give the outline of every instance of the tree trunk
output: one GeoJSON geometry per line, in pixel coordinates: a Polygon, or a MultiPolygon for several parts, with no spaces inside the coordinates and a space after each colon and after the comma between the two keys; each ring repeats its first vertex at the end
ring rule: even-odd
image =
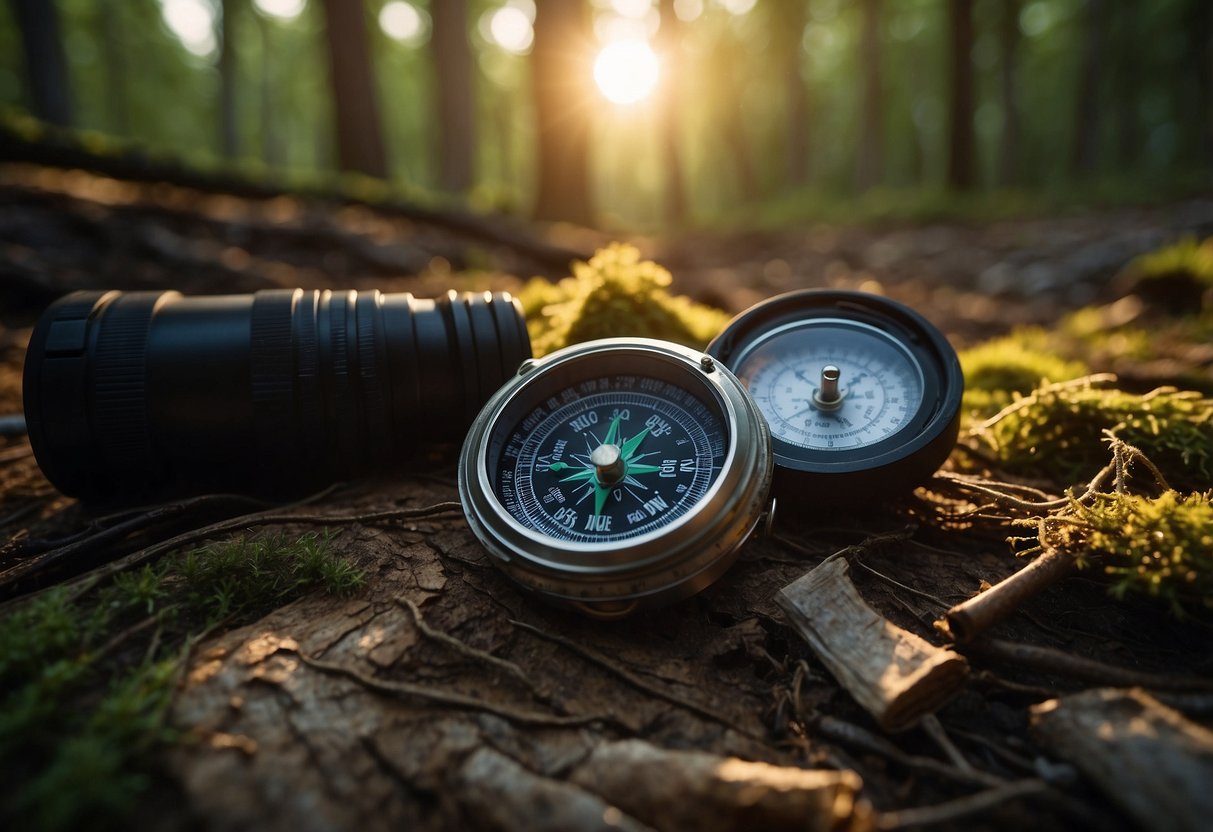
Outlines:
{"type": "Polygon", "coordinates": [[[782,180],[787,186],[796,187],[807,184],[810,177],[810,159],[809,90],[802,71],[803,35],[807,20],[808,4],[803,0],[780,0],[774,4],[770,24],[774,60],[778,62],[783,82],[786,113],[785,158],[782,180]]]}
{"type": "Polygon", "coordinates": [[[12,0],[13,13],[20,31],[25,60],[30,107],[34,115],[47,122],[62,126],[70,126],[72,119],[72,112],[69,77],[60,28],[56,3],[52,0],[12,0]]]}
{"type": "Polygon", "coordinates": [[[950,54],[951,58],[949,154],[948,175],[947,180],[949,187],[955,190],[971,190],[975,183],[974,82],[971,56],[974,38],[973,29],[972,0],[950,0],[950,54]]]}
{"type": "Polygon", "coordinates": [[[1190,104],[1181,105],[1181,112],[1190,107],[1193,114],[1191,118],[1180,118],[1180,122],[1189,125],[1182,139],[1185,159],[1207,167],[1213,164],[1213,80],[1213,4],[1206,0],[1192,0],[1188,7],[1185,21],[1187,33],[1186,54],[1181,64],[1191,83],[1190,104]]]}
{"type": "Polygon", "coordinates": [[[340,169],[382,178],[387,177],[388,169],[374,79],[369,52],[370,47],[363,2],[348,0],[324,0],[331,87],[334,98],[338,160],[340,169]]]}
{"type": "Polygon", "coordinates": [[[262,159],[269,168],[276,168],[282,164],[282,144],[279,131],[279,117],[274,79],[274,74],[276,62],[272,45],[272,23],[258,14],[258,21],[261,37],[261,83],[260,131],[262,159]]]}
{"type": "Polygon", "coordinates": [[[583,0],[547,0],[537,6],[531,62],[537,142],[538,191],[534,212],[536,219],[568,221],[587,225],[592,224],[594,214],[591,201],[589,156],[591,104],[589,97],[590,70],[587,59],[591,52],[587,10],[583,0]]]}
{"type": "Polygon", "coordinates": [[[664,220],[673,227],[684,223],[687,217],[687,205],[682,167],[681,143],[679,133],[682,122],[681,102],[683,97],[685,71],[687,56],[681,45],[681,24],[675,13],[673,0],[662,0],[660,8],[661,21],[659,46],[662,60],[662,74],[658,114],[661,149],[665,182],[664,220]]]}
{"type": "Polygon", "coordinates": [[[1018,93],[1016,80],[1018,61],[1020,0],[1003,0],[1001,18],[999,24],[1000,64],[999,76],[1003,121],[999,153],[999,185],[1010,186],[1017,184],[1019,179],[1019,167],[1020,119],[1018,93]]]}
{"type": "Polygon", "coordinates": [[[1072,155],[1072,173],[1083,176],[1093,174],[1098,166],[1101,113],[1099,97],[1099,82],[1103,71],[1104,23],[1106,12],[1104,0],[1086,0],[1084,20],[1084,44],[1075,111],[1074,141],[1072,155]]]}
{"type": "Polygon", "coordinates": [[[123,31],[119,3],[114,0],[103,0],[98,4],[106,79],[106,94],[109,106],[110,128],[116,135],[125,136],[130,135],[130,123],[127,90],[127,78],[125,52],[122,35],[123,31]]]}
{"type": "Polygon", "coordinates": [[[1116,86],[1115,106],[1117,162],[1121,171],[1133,168],[1138,162],[1141,144],[1141,134],[1138,115],[1139,97],[1139,69],[1138,52],[1139,0],[1122,0],[1116,6],[1116,42],[1115,46],[1116,64],[1116,86]]]}
{"type": "Polygon", "coordinates": [[[219,142],[221,155],[229,159],[236,159],[239,154],[239,142],[236,112],[236,93],[238,62],[237,49],[235,41],[235,16],[238,3],[234,0],[222,0],[220,11],[221,17],[219,31],[219,58],[218,62],[219,82],[219,121],[220,127],[219,142]]]}
{"type": "Polygon", "coordinates": [[[863,90],[862,95],[862,118],[857,165],[857,187],[862,192],[880,183],[883,176],[883,97],[882,93],[880,28],[881,16],[881,0],[862,0],[862,29],[860,45],[860,61],[863,90]]]}
{"type": "Polygon", "coordinates": [[[476,138],[473,60],[468,39],[467,9],[465,0],[442,0],[430,5],[433,26],[431,49],[436,73],[440,177],[440,187],[451,192],[464,192],[470,189],[474,180],[476,138]]]}

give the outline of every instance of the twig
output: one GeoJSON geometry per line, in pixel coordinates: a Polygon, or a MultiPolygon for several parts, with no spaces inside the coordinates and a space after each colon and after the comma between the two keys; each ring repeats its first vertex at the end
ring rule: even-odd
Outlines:
{"type": "MultiPolygon", "coordinates": [[[[416,519],[461,510],[459,502],[444,502],[414,509],[401,509],[367,514],[335,515],[293,514],[280,509],[233,518],[185,533],[129,554],[62,585],[69,600],[77,600],[102,581],[117,573],[140,565],[175,550],[209,538],[259,526],[278,524],[308,524],[335,525],[384,522],[390,520],[416,519]]],[[[332,488],[292,505],[299,506],[309,503],[330,492],[332,488]]],[[[28,600],[39,595],[41,591],[21,597],[17,602],[28,600]]],[[[0,606],[0,612],[4,609],[11,601],[0,606]]]]}
{"type": "Polygon", "coordinates": [[[957,644],[965,644],[1014,612],[1028,600],[1069,574],[1076,568],[1074,556],[1059,549],[1049,548],[1022,569],[976,596],[950,608],[945,615],[947,627],[957,644]]]}
{"type": "Polygon", "coordinates": [[[864,569],[878,578],[890,584],[933,603],[944,608],[948,608],[949,604],[938,597],[902,583],[889,576],[882,573],[865,563],[857,557],[852,562],[864,569]]]}
{"type": "MultiPolygon", "coordinates": [[[[36,554],[23,560],[0,574],[0,588],[6,588],[30,574],[53,568],[59,564],[69,562],[100,549],[108,544],[124,539],[131,534],[210,505],[228,502],[265,502],[240,495],[230,494],[211,494],[166,504],[135,515],[98,531],[75,536],[67,543],[36,554]]],[[[15,553],[24,555],[35,549],[38,544],[27,539],[24,545],[14,548],[15,553]]]]}
{"type": "Polygon", "coordinates": [[[315,659],[298,650],[293,650],[303,663],[319,671],[345,676],[372,690],[382,693],[413,697],[457,708],[491,713],[509,721],[525,725],[548,727],[578,727],[599,723],[603,723],[623,728],[614,718],[604,715],[572,716],[556,716],[531,712],[518,711],[493,704],[477,698],[412,683],[382,680],[368,675],[356,669],[336,663],[315,659]]]}
{"type": "Polygon", "coordinates": [[[547,697],[521,667],[514,663],[500,658],[482,650],[473,647],[446,633],[431,627],[425,622],[418,605],[409,598],[397,597],[395,602],[409,611],[418,630],[428,638],[447,646],[462,655],[485,663],[502,671],[523,685],[537,698],[547,702],[547,697]]]}
{"type": "Polygon", "coordinates": [[[916,756],[908,754],[889,741],[861,727],[831,716],[819,716],[809,722],[826,738],[882,756],[915,773],[936,775],[954,781],[970,785],[991,786],[1003,785],[1006,781],[999,776],[974,768],[967,771],[932,758],[916,756]]]}
{"type": "Polygon", "coordinates": [[[963,652],[997,660],[1010,662],[1035,670],[1110,687],[1142,687],[1150,690],[1180,692],[1213,692],[1213,680],[1206,679],[1141,672],[1070,654],[1054,648],[1026,644],[998,639],[984,638],[962,646],[963,652]]]}
{"type": "Polygon", "coordinates": [[[939,719],[935,714],[930,714],[922,719],[922,726],[927,734],[949,760],[954,765],[960,770],[972,773],[973,769],[972,765],[964,755],[951,740],[939,719]]]}
{"type": "Polygon", "coordinates": [[[515,619],[510,619],[510,623],[543,639],[557,644],[577,654],[632,686],[650,695],[731,729],[740,734],[753,739],[763,740],[763,738],[739,726],[727,718],[699,704],[680,698],[644,681],[626,669],[617,665],[598,653],[571,640],[515,619]]]}
{"type": "Polygon", "coordinates": [[[1031,778],[1002,785],[944,803],[886,813],[879,816],[876,823],[878,829],[891,830],[939,824],[960,820],[986,811],[1010,800],[1050,792],[1051,786],[1043,780],[1031,778]]]}

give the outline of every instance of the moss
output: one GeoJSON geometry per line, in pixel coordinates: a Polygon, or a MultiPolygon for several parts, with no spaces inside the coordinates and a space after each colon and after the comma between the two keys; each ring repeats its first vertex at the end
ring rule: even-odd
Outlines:
{"type": "Polygon", "coordinates": [[[573,265],[573,275],[556,284],[537,278],[529,282],[519,295],[526,314],[534,352],[538,357],[568,345],[599,338],[624,336],[658,338],[700,348],[715,336],[727,321],[727,316],[719,310],[695,303],[683,296],[672,296],[666,291],[671,282],[670,272],[653,262],[641,260],[639,251],[633,246],[616,243],[598,251],[588,262],[578,262],[573,265]]]}
{"type": "Polygon", "coordinates": [[[1020,396],[1027,394],[1043,383],[1068,380],[1089,374],[1090,370],[1083,362],[1062,358],[1052,345],[1050,334],[1038,328],[1024,328],[961,352],[959,356],[965,378],[964,410],[970,417],[985,418],[993,415],[1020,396]]]}
{"type": "Polygon", "coordinates": [[[976,430],[1007,473],[1051,479],[1064,486],[1091,478],[1107,462],[1106,432],[1142,451],[1162,471],[1172,486],[1188,492],[1206,486],[1213,478],[1213,401],[1195,392],[1161,388],[1142,396],[1116,389],[1103,389],[1089,383],[1043,385],[976,430]]]}
{"type": "Polygon", "coordinates": [[[64,590],[54,590],[24,604],[0,620],[0,772],[6,787],[0,802],[0,827],[26,829],[123,828],[156,778],[155,751],[178,738],[165,719],[189,641],[215,624],[250,619],[315,589],[346,595],[363,585],[364,575],[334,552],[330,537],[313,534],[294,540],[279,536],[219,543],[114,577],[114,581],[87,599],[73,600],[64,590]]]}
{"type": "Polygon", "coordinates": [[[1138,593],[1167,602],[1176,613],[1213,608],[1213,491],[1183,495],[1171,490],[1156,498],[1123,493],[1098,495],[1087,505],[1076,501],[1057,523],[1045,524],[1041,544],[1065,547],[1074,551],[1083,565],[1099,569],[1112,581],[1111,592],[1120,598],[1128,593],[1138,593]]]}
{"type": "Polygon", "coordinates": [[[1204,286],[1213,287],[1213,236],[1200,242],[1194,237],[1188,236],[1173,244],[1138,257],[1128,267],[1129,271],[1143,281],[1167,279],[1177,275],[1185,275],[1204,286]]]}

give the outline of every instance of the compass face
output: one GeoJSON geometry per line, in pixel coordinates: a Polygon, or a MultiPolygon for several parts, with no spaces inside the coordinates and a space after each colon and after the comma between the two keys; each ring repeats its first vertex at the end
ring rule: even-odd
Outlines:
{"type": "Polygon", "coordinates": [[[587,543],[627,540],[670,525],[700,502],[719,475],[728,442],[721,414],[687,389],[659,379],[628,375],[612,375],[589,379],[553,392],[546,401],[502,425],[501,438],[489,451],[491,486],[507,513],[526,528],[556,540],[587,543]]]}
{"type": "Polygon", "coordinates": [[[766,419],[774,437],[798,448],[845,450],[865,448],[887,440],[908,426],[925,399],[923,370],[910,352],[887,334],[867,324],[843,319],[822,318],[773,330],[740,357],[736,371],[766,419]]]}

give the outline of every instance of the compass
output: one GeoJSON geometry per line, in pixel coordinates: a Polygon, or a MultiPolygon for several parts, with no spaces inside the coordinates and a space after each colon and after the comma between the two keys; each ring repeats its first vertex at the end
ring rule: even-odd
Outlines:
{"type": "Polygon", "coordinates": [[[956,354],[940,331],[914,310],[881,296],[853,291],[808,290],[779,295],[738,315],[708,347],[708,353],[735,372],[770,426],[775,466],[774,491],[783,500],[823,504],[874,500],[909,491],[933,474],[949,455],[958,434],[963,378],[956,354]]]}
{"type": "Polygon", "coordinates": [[[501,568],[517,582],[551,600],[601,618],[613,618],[697,592],[723,573],[764,512],[772,471],[771,437],[753,400],[730,371],[705,354],[667,342],[642,339],[603,339],[563,349],[541,360],[528,361],[482,409],[465,442],[459,468],[459,491],[470,527],[501,568]]]}

